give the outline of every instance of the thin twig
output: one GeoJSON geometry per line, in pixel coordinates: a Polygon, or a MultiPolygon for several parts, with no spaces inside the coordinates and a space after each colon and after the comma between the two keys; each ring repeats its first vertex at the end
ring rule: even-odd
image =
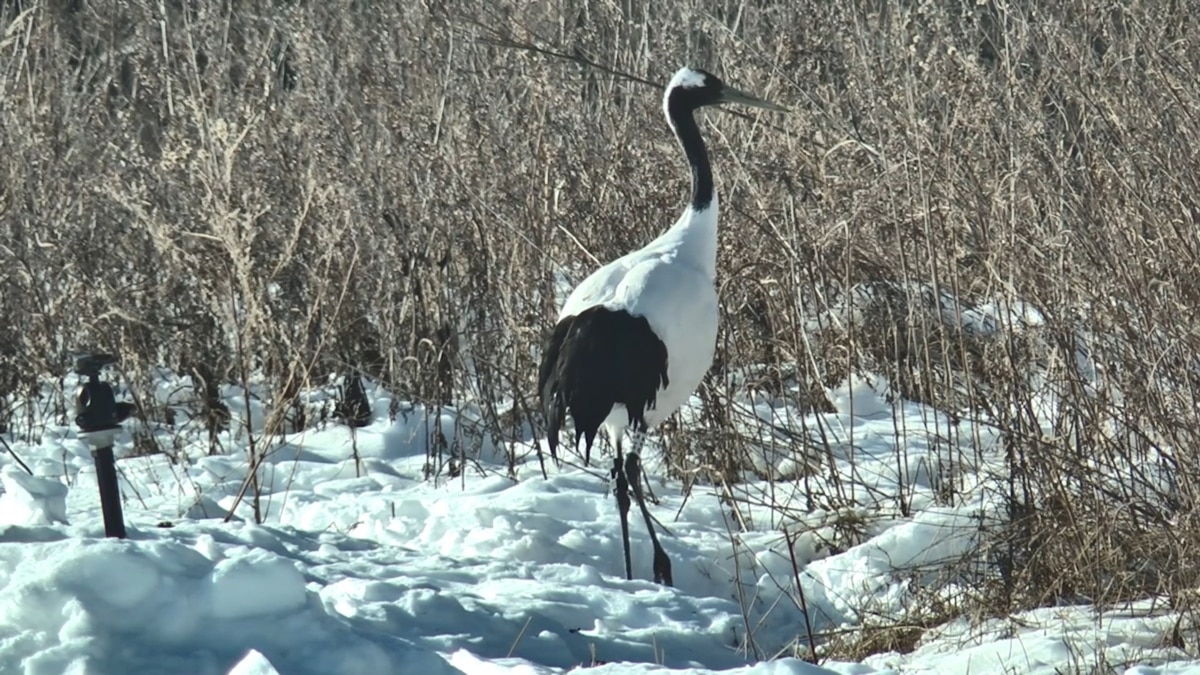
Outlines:
{"type": "Polygon", "coordinates": [[[0,436],[0,441],[4,446],[7,453],[12,456],[15,462],[30,475],[34,475],[32,471],[29,467],[4,439],[3,436],[0,436]]]}

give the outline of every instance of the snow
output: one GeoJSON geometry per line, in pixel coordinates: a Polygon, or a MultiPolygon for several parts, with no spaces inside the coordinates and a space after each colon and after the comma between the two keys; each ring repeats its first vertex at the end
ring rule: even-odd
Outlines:
{"type": "Polygon", "coordinates": [[[0,471],[0,484],[5,490],[0,496],[0,524],[15,524],[20,523],[42,525],[54,523],[67,523],[66,506],[67,488],[61,482],[27,474],[22,471],[15,465],[7,464],[0,471]]]}
{"type": "Polygon", "coordinates": [[[230,670],[228,675],[279,675],[279,671],[274,668],[266,657],[256,650],[251,649],[241,661],[240,661],[230,670]]]}
{"type": "MultiPolygon", "coordinates": [[[[825,659],[817,666],[792,657],[809,623],[817,634],[860,631],[867,616],[897,616],[913,602],[914,582],[943,573],[977,547],[981,527],[997,517],[997,495],[988,488],[987,468],[998,452],[995,431],[894,396],[885,378],[864,373],[828,390],[833,412],[800,413],[776,401],[743,401],[739,414],[771,425],[742,424],[742,433],[760,435],[762,452],[743,483],[724,487],[684,486],[665,477],[658,445],[648,443],[646,460],[675,574],[675,589],[650,583],[650,540],[636,518],[631,529],[635,581],[624,581],[617,513],[602,469],[566,464],[542,477],[530,435],[511,442],[480,433],[479,410],[426,407],[390,399],[386,389],[369,387],[374,421],[355,432],[331,422],[279,437],[263,433],[270,403],[263,392],[226,387],[225,401],[246,426],[218,434],[219,454],[209,454],[208,430],[186,414],[188,381],[166,374],[150,396],[179,409],[174,426],[127,421],[116,446],[129,539],[105,539],[91,454],[46,395],[39,401],[13,401],[19,413],[4,440],[35,474],[29,476],[8,453],[0,456],[0,673],[179,673],[225,675],[399,673],[561,673],[581,668],[597,673],[793,674],[1091,672],[1094,667],[1138,675],[1200,673],[1200,665],[1168,640],[1180,616],[1152,601],[1102,611],[1083,606],[1036,610],[1006,619],[956,619],[926,632],[910,653],[880,652],[854,662],[825,659]],[[820,473],[807,474],[803,445],[777,435],[780,428],[807,435],[819,428],[830,445],[820,473]],[[440,433],[469,461],[427,480],[433,445],[440,433]],[[262,459],[257,524],[252,488],[246,487],[250,438],[262,459]],[[164,453],[136,456],[133,436],[155,439],[164,453]],[[956,480],[963,498],[948,502],[938,496],[939,481],[956,480]],[[845,521],[862,523],[856,535],[838,534],[845,521]]],[[[331,389],[308,393],[312,406],[329,400],[331,389]]],[[[695,400],[681,414],[696,415],[695,400]]]]}

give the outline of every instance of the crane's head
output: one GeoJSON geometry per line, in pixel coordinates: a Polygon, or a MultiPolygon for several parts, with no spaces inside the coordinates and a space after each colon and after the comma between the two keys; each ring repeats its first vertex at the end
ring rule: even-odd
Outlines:
{"type": "Polygon", "coordinates": [[[676,72],[664,92],[664,111],[670,116],[671,110],[690,112],[702,107],[730,103],[735,103],[770,110],[786,112],[786,108],[779,106],[727,85],[714,75],[705,71],[685,67],[676,72]]]}

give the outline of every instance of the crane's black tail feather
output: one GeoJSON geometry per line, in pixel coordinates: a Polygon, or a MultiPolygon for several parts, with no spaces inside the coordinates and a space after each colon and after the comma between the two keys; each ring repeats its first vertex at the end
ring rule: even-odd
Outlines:
{"type": "Polygon", "coordinates": [[[655,406],[658,392],[668,384],[668,355],[664,342],[654,332],[646,318],[632,315],[628,311],[597,306],[560,320],[546,342],[539,371],[538,389],[547,426],[548,442],[552,457],[557,458],[558,435],[569,413],[574,422],[576,451],[581,437],[585,442],[585,466],[590,460],[590,454],[597,432],[616,404],[624,405],[629,415],[629,425],[641,431],[646,431],[645,411],[655,406]]]}

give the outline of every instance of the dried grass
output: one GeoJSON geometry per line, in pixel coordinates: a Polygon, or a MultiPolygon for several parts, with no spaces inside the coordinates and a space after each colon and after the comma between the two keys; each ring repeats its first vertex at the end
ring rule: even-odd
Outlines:
{"type": "Polygon", "coordinates": [[[676,216],[686,184],[681,159],[660,118],[657,93],[577,64],[496,46],[480,38],[513,37],[662,81],[685,60],[795,109],[787,118],[709,116],[706,126],[724,204],[720,272],[724,314],[717,361],[704,388],[705,414],[696,425],[664,427],[679,473],[695,480],[737,480],[749,443],[729,430],[733,399],[752,391],[777,397],[798,382],[797,408],[826,409],[822,389],[861,369],[886,374],[904,396],[993,421],[1004,431],[1011,518],[985,549],[1002,578],[980,579],[974,605],[996,612],[1083,598],[1102,605],[1154,593],[1184,597],[1199,573],[1196,458],[1200,284],[1200,90],[1197,16],[1178,2],[814,2],[698,0],[673,4],[573,0],[378,4],[336,8],[315,2],[195,3],[100,0],[92,2],[6,2],[0,10],[0,389],[29,391],[41,374],[60,372],[68,348],[95,343],[121,352],[136,389],[161,365],[191,375],[213,415],[212,384],[261,376],[279,403],[332,372],[363,371],[412,401],[479,406],[481,422],[500,438],[521,438],[530,419],[538,346],[553,313],[555,270],[580,271],[646,241],[676,216]],[[1037,327],[1002,321],[991,334],[963,331],[939,305],[931,289],[948,290],[963,304],[1027,301],[1047,319],[1037,327]],[[1050,434],[1036,402],[1049,385],[1057,395],[1050,434]],[[875,289],[853,318],[839,314],[862,288],[875,289]],[[1098,368],[1086,378],[1077,364],[1081,347],[1098,368]],[[1170,471],[1169,491],[1149,472],[1170,471]]]}

